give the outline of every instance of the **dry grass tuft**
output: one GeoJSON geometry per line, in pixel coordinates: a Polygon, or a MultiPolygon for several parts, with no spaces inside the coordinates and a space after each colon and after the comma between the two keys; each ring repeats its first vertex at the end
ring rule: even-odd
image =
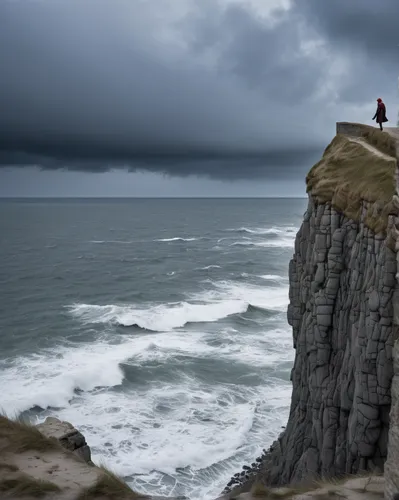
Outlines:
{"type": "Polygon", "coordinates": [[[76,500],[92,500],[100,498],[108,499],[133,500],[148,498],[144,495],[139,494],[135,492],[119,477],[104,467],[101,467],[101,474],[96,484],[83,491],[76,500]]]}
{"type": "Polygon", "coordinates": [[[345,136],[337,135],[326,149],[321,160],[309,171],[307,178],[307,191],[314,196],[319,203],[329,203],[337,210],[345,214],[348,218],[358,221],[362,218],[361,209],[363,200],[373,205],[364,216],[363,221],[374,233],[385,233],[388,221],[388,216],[393,210],[392,198],[395,193],[395,181],[396,159],[388,160],[375,155],[360,144],[348,140],[345,136]]]}
{"type": "Polygon", "coordinates": [[[294,485],[289,485],[285,487],[280,487],[270,488],[261,483],[255,483],[252,488],[251,491],[252,496],[271,500],[276,499],[287,499],[291,498],[296,495],[307,493],[318,489],[322,487],[321,483],[317,479],[305,481],[294,485]]]}
{"type": "Polygon", "coordinates": [[[0,471],[16,472],[19,470],[18,467],[12,464],[4,463],[0,463],[0,471]]]}
{"type": "Polygon", "coordinates": [[[380,130],[369,127],[362,135],[366,142],[385,154],[396,158],[396,146],[395,139],[391,135],[386,132],[381,132],[380,130]]]}
{"type": "Polygon", "coordinates": [[[296,493],[294,489],[289,487],[285,488],[281,487],[282,488],[269,488],[261,483],[255,483],[251,489],[251,493],[253,497],[268,499],[272,500],[273,499],[288,499],[295,495],[296,493]]]}
{"type": "Polygon", "coordinates": [[[44,498],[47,494],[61,491],[59,487],[53,483],[46,481],[41,481],[25,475],[22,475],[17,477],[0,480],[0,492],[16,498],[19,498],[23,496],[28,496],[36,498],[44,498]]]}
{"type": "Polygon", "coordinates": [[[13,421],[2,415],[0,415],[0,438],[4,438],[8,443],[6,450],[16,453],[21,453],[29,450],[33,450],[41,452],[45,452],[62,449],[62,448],[58,440],[54,438],[48,438],[41,434],[39,430],[25,422],[21,421],[13,421]]]}
{"type": "Polygon", "coordinates": [[[311,495],[316,500],[325,500],[342,498],[346,498],[345,490],[358,492],[364,494],[371,492],[377,496],[383,495],[383,491],[380,492],[374,489],[369,489],[373,482],[374,477],[380,474],[367,475],[359,474],[357,475],[345,475],[324,479],[320,477],[316,477],[312,480],[306,480],[300,483],[286,486],[287,487],[269,487],[259,482],[256,483],[252,486],[251,493],[253,497],[263,498],[265,500],[289,499],[298,495],[315,492],[311,495]],[[353,479],[360,479],[362,478],[367,479],[362,488],[346,487],[347,482],[353,479]]]}

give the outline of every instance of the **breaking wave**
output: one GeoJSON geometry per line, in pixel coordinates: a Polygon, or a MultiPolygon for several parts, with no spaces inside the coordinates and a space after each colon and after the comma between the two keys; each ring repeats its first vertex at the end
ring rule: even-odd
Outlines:
{"type": "Polygon", "coordinates": [[[292,234],[296,234],[299,228],[292,226],[285,226],[287,227],[281,226],[283,227],[261,228],[252,228],[242,227],[234,229],[227,229],[228,232],[240,233],[244,233],[258,235],[273,235],[292,234]]]}
{"type": "Polygon", "coordinates": [[[189,238],[177,237],[173,237],[171,238],[167,238],[157,239],[153,241],[162,242],[170,242],[179,241],[190,242],[200,240],[204,238],[199,238],[193,237],[189,238]]]}
{"type": "Polygon", "coordinates": [[[242,301],[233,299],[211,304],[196,304],[185,302],[172,303],[165,305],[157,305],[144,309],[129,305],[99,305],[77,304],[70,307],[71,313],[86,323],[106,323],[115,324],[127,327],[136,326],[145,330],[161,332],[183,327],[188,323],[204,323],[216,321],[231,315],[245,312],[249,304],[242,301]]]}

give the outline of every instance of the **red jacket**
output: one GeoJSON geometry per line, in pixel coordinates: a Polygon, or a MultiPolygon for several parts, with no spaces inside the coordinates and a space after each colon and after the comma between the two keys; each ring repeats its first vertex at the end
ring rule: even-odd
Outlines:
{"type": "Polygon", "coordinates": [[[382,101],[378,103],[378,104],[376,112],[373,118],[373,120],[376,119],[376,122],[379,123],[383,123],[388,121],[388,119],[386,117],[386,109],[385,105],[382,101]]]}

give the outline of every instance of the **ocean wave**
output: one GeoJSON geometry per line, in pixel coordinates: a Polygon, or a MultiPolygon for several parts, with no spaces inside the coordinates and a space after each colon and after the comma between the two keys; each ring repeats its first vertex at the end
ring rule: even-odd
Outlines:
{"type": "Polygon", "coordinates": [[[266,280],[277,281],[281,281],[279,280],[286,281],[288,278],[283,277],[279,275],[272,275],[268,274],[266,275],[260,275],[259,277],[266,280]]]}
{"type": "Polygon", "coordinates": [[[289,302],[288,293],[288,286],[281,286],[267,287],[255,285],[247,283],[239,283],[232,281],[225,280],[219,281],[215,281],[208,279],[203,282],[208,283],[213,287],[205,291],[190,295],[193,299],[212,302],[224,299],[241,302],[246,305],[246,311],[250,305],[273,311],[285,311],[289,302]]]}
{"type": "Polygon", "coordinates": [[[273,382],[258,387],[236,386],[213,384],[209,386],[184,376],[179,387],[161,383],[144,392],[135,390],[129,393],[111,392],[102,392],[95,395],[84,394],[82,399],[57,412],[56,416],[60,419],[77,423],[92,447],[93,461],[103,460],[106,466],[123,476],[131,476],[130,484],[134,489],[152,495],[155,487],[158,495],[173,496],[176,486],[183,486],[189,497],[194,499],[215,498],[224,486],[226,474],[229,478],[243,463],[243,453],[246,460],[258,455],[263,443],[271,443],[281,428],[282,423],[288,416],[291,387],[289,383],[273,382]],[[190,474],[180,473],[179,469],[188,469],[190,474]]]}
{"type": "Polygon", "coordinates": [[[90,344],[70,345],[45,350],[33,355],[17,357],[10,366],[1,366],[0,379],[2,386],[8,388],[7,395],[2,396],[2,405],[10,412],[19,412],[31,409],[35,406],[45,409],[49,407],[62,408],[68,406],[74,397],[77,389],[88,393],[97,388],[111,388],[122,384],[124,375],[121,365],[131,360],[135,363],[144,364],[153,360],[166,361],[180,352],[205,354],[212,349],[201,342],[202,333],[194,334],[189,337],[172,333],[167,336],[160,334],[127,337],[119,344],[115,344],[112,338],[106,338],[90,344]]]}
{"type": "Polygon", "coordinates": [[[199,238],[193,237],[189,238],[177,237],[171,237],[173,238],[168,238],[156,239],[153,241],[160,242],[170,242],[179,241],[190,242],[200,240],[204,238],[199,238]]]}
{"type": "Polygon", "coordinates": [[[218,265],[209,265],[204,267],[198,268],[196,269],[200,270],[204,270],[217,269],[217,268],[219,269],[222,267],[218,265]]]}
{"type": "MultiPolygon", "coordinates": [[[[183,380],[180,388],[164,384],[149,390],[144,394],[136,391],[132,394],[108,393],[97,394],[95,398],[86,397],[80,405],[69,406],[56,414],[64,420],[78,422],[93,450],[93,459],[100,458],[110,467],[123,476],[135,474],[157,476],[165,474],[175,477],[177,469],[189,467],[193,471],[200,471],[231,458],[239,448],[247,445],[248,435],[254,426],[257,404],[273,394],[271,390],[244,391],[237,388],[237,399],[232,392],[232,388],[217,385],[211,390],[194,380],[183,380]],[[110,408],[108,412],[100,411],[105,408],[110,408]],[[148,408],[152,408],[150,418],[148,408]]],[[[270,397],[269,408],[275,403],[274,398],[270,397]]],[[[276,427],[280,421],[280,416],[275,415],[276,427]]],[[[259,437],[259,432],[266,432],[260,429],[253,434],[259,437]]]]}
{"type": "Polygon", "coordinates": [[[224,318],[228,316],[245,312],[249,304],[243,300],[231,299],[208,302],[204,304],[199,304],[184,302],[173,303],[149,306],[147,309],[139,308],[133,305],[103,305],[75,304],[69,308],[71,313],[85,323],[91,324],[100,323],[106,324],[107,323],[125,326],[136,326],[143,329],[151,331],[168,331],[185,326],[188,323],[200,323],[213,322],[224,318]]]}
{"type": "Polygon", "coordinates": [[[278,238],[280,239],[270,241],[266,240],[260,241],[237,241],[230,244],[229,246],[233,247],[238,246],[252,247],[275,248],[293,248],[294,243],[294,239],[288,238],[278,238]]]}
{"type": "Polygon", "coordinates": [[[2,406],[12,415],[38,406],[43,409],[52,408],[67,408],[74,399],[82,397],[82,393],[77,394],[76,390],[95,394],[96,399],[101,392],[121,385],[126,377],[122,368],[124,365],[145,366],[154,362],[176,367],[180,366],[177,357],[182,357],[182,364],[188,358],[224,359],[233,362],[246,363],[252,366],[277,366],[286,358],[290,361],[294,352],[286,346],[291,346],[291,336],[288,331],[278,330],[269,330],[265,338],[266,346],[259,342],[259,335],[247,335],[243,338],[235,329],[222,329],[220,333],[221,345],[216,346],[207,342],[207,334],[200,332],[172,332],[168,334],[139,335],[124,336],[121,343],[115,344],[113,335],[91,343],[65,345],[30,355],[17,357],[11,364],[0,363],[0,383],[8,390],[2,397],[2,406]]]}
{"type": "Polygon", "coordinates": [[[67,406],[74,396],[75,390],[90,391],[98,387],[110,387],[120,385],[125,377],[118,364],[126,358],[126,349],[100,342],[92,346],[87,345],[82,348],[61,348],[53,352],[46,351],[39,354],[17,358],[11,366],[3,370],[0,379],[2,385],[8,387],[8,394],[2,398],[2,404],[9,412],[16,413],[30,409],[36,406],[45,409],[49,407],[59,408],[67,406]]]}
{"type": "Polygon", "coordinates": [[[133,304],[110,304],[106,305],[86,304],[75,304],[68,307],[69,311],[74,317],[87,324],[110,324],[128,327],[133,326],[153,332],[164,332],[183,327],[190,323],[205,323],[214,322],[233,315],[245,313],[251,305],[273,311],[284,311],[288,303],[288,286],[281,286],[267,287],[224,280],[216,281],[206,279],[202,281],[210,285],[207,290],[187,295],[188,301],[159,304],[150,304],[146,306],[133,304]]]}
{"type": "Polygon", "coordinates": [[[229,232],[241,233],[245,233],[257,235],[271,235],[292,234],[296,234],[299,228],[292,226],[286,226],[276,227],[274,226],[270,228],[251,228],[243,227],[232,229],[225,230],[229,232]]]}
{"type": "Polygon", "coordinates": [[[90,240],[89,243],[94,244],[131,244],[135,243],[135,241],[121,240],[90,240]]]}
{"type": "Polygon", "coordinates": [[[288,282],[288,277],[283,277],[279,275],[268,274],[266,275],[260,275],[244,272],[240,274],[240,277],[245,279],[250,278],[248,279],[254,278],[258,278],[280,284],[282,283],[286,284],[287,280],[288,282]]]}

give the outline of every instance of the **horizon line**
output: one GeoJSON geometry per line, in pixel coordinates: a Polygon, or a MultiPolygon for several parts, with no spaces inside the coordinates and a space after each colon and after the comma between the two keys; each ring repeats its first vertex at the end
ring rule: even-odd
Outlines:
{"type": "Polygon", "coordinates": [[[161,199],[165,200],[182,199],[186,200],[193,199],[307,199],[307,196],[130,196],[132,197],[124,196],[0,196],[0,201],[9,200],[128,200],[161,199]]]}

